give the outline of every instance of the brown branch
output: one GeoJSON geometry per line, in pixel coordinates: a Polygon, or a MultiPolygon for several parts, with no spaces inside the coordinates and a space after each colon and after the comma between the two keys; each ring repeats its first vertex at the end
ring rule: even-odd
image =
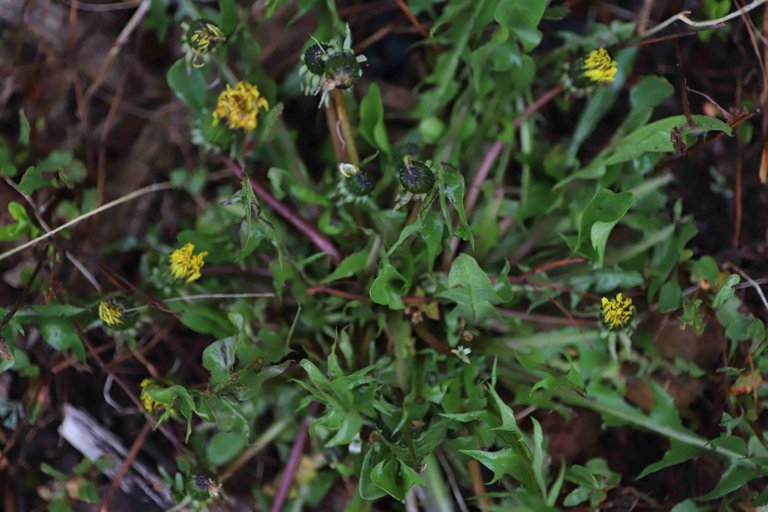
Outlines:
{"type": "Polygon", "coordinates": [[[510,276],[509,280],[512,283],[517,283],[537,274],[545,272],[554,268],[586,262],[585,258],[578,257],[574,258],[564,259],[546,263],[535,268],[518,276],[510,276]]]}
{"type": "MultiPolygon", "coordinates": [[[[90,355],[104,372],[111,376],[137,408],[140,411],[145,411],[143,403],[136,395],[123,379],[109,368],[90,342],[88,338],[78,324],[77,330],[87,350],[90,355]]],[[[144,412],[145,417],[153,424],[174,447],[178,451],[186,451],[184,447],[169,430],[166,425],[160,424],[156,424],[156,419],[147,412],[144,412]]]]}
{"type": "MultiPolygon", "coordinates": [[[[486,179],[503,148],[504,142],[500,141],[496,141],[491,146],[486,153],[480,166],[473,177],[466,195],[464,205],[466,218],[470,218],[472,212],[479,196],[479,191],[482,184],[486,179]]],[[[559,86],[551,89],[545,92],[525,109],[514,121],[515,128],[519,128],[528,117],[542,108],[560,93],[564,89],[559,86]]],[[[460,240],[458,237],[453,237],[450,242],[450,258],[443,263],[448,263],[454,259],[458,251],[460,240]]]]}
{"type": "MultiPolygon", "coordinates": [[[[341,259],[341,255],[333,243],[305,220],[283,203],[277,199],[266,189],[259,184],[253,177],[249,176],[249,180],[255,194],[281,216],[300,231],[318,248],[329,256],[333,262],[338,263],[341,259]]],[[[234,175],[241,179],[245,173],[241,167],[229,158],[223,157],[227,166],[234,175]]]]}
{"type": "MultiPolygon", "coordinates": [[[[407,5],[404,0],[395,0],[401,10],[409,20],[424,38],[428,40],[430,38],[429,34],[423,25],[416,17],[407,5]]],[[[436,43],[432,43],[431,45],[435,51],[442,52],[442,47],[436,43]]]]}
{"type": "MultiPolygon", "coordinates": [[[[44,257],[41,257],[32,273],[26,283],[16,302],[0,321],[0,333],[10,321],[21,305],[27,299],[33,283],[42,267],[44,261],[44,257]]],[[[13,358],[10,353],[7,345],[4,339],[0,335],[0,356],[7,361],[13,361],[13,358]]]]}
{"type": "Polygon", "coordinates": [[[144,443],[151,429],[151,423],[146,421],[142,429],[132,445],[130,450],[117,473],[114,477],[100,508],[100,512],[106,512],[110,510],[110,506],[116,490],[127,471],[130,467],[144,443]]]}
{"type": "MultiPolygon", "coordinates": [[[[297,434],[283,472],[276,496],[270,508],[270,512],[280,512],[290,490],[296,472],[299,466],[308,435],[309,423],[309,418],[305,418],[301,425],[297,434]]],[[[317,402],[313,402],[310,406],[309,414],[312,416],[317,412],[318,406],[317,402]]]]}
{"type": "Polygon", "coordinates": [[[442,342],[431,332],[427,329],[423,323],[418,323],[413,325],[414,330],[421,340],[438,352],[442,354],[449,355],[451,354],[451,350],[450,346],[442,342]]]}
{"type": "MultiPolygon", "coordinates": [[[[468,463],[468,469],[471,477],[473,490],[475,496],[482,496],[486,494],[486,491],[482,476],[481,470],[477,460],[471,459],[468,463]]],[[[487,498],[481,497],[477,499],[479,507],[482,512],[486,512],[490,504],[487,498]]]]}
{"type": "Polygon", "coordinates": [[[348,158],[348,162],[354,165],[358,165],[360,160],[347,112],[343,92],[338,89],[333,89],[333,98],[343,137],[342,143],[348,158]]]}

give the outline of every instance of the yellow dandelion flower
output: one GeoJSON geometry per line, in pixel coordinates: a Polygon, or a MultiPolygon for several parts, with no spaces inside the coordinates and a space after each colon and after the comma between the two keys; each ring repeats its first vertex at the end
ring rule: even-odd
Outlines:
{"type": "Polygon", "coordinates": [[[208,253],[204,251],[194,255],[195,246],[189,242],[182,247],[173,251],[170,256],[171,267],[171,271],[175,279],[184,279],[188,282],[195,281],[201,277],[200,271],[204,264],[204,258],[208,253]]]}
{"type": "Polygon", "coordinates": [[[122,316],[124,308],[116,302],[111,300],[104,300],[99,302],[98,311],[98,316],[107,326],[117,326],[123,323],[122,316]]]}
{"type": "Polygon", "coordinates": [[[155,383],[150,379],[145,379],[140,383],[141,391],[140,398],[142,401],[146,410],[151,413],[158,409],[162,408],[165,406],[156,400],[150,395],[149,390],[155,383]]]}
{"type": "Polygon", "coordinates": [[[583,61],[582,67],[583,71],[582,76],[596,83],[610,83],[614,81],[617,70],[617,62],[611,58],[609,54],[603,47],[596,50],[592,50],[583,61]]]}
{"type": "Polygon", "coordinates": [[[605,325],[612,330],[622,328],[626,326],[635,314],[635,309],[631,298],[624,298],[622,294],[618,293],[614,299],[610,299],[603,297],[601,301],[602,307],[602,315],[605,325]]]}
{"type": "Polygon", "coordinates": [[[213,113],[215,126],[221,119],[225,119],[227,126],[231,129],[243,129],[247,131],[256,130],[260,108],[269,111],[269,105],[256,86],[244,81],[239,81],[234,88],[228,84],[225,90],[219,95],[216,108],[213,113]]]}

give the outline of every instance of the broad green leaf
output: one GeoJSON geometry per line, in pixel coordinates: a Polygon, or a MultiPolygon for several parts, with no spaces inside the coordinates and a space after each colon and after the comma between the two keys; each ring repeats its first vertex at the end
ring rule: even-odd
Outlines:
{"type": "Polygon", "coordinates": [[[697,283],[705,279],[711,285],[716,283],[719,275],[719,269],[715,260],[710,256],[703,256],[698,260],[691,261],[689,262],[691,269],[691,281],[697,283]]]}
{"type": "Polygon", "coordinates": [[[219,431],[214,434],[205,446],[206,456],[209,462],[216,466],[226,464],[236,457],[245,447],[245,440],[244,435],[240,432],[231,432],[219,431]]]}
{"type": "Polygon", "coordinates": [[[230,373],[234,364],[235,360],[234,354],[235,342],[233,338],[229,337],[221,340],[216,341],[208,346],[203,352],[202,359],[203,366],[211,373],[211,378],[210,382],[213,387],[229,380],[230,373]]]}
{"type": "Polygon", "coordinates": [[[697,498],[700,500],[713,500],[735,491],[752,480],[760,476],[761,472],[759,468],[754,466],[743,466],[739,461],[735,461],[730,464],[721,477],[717,485],[709,492],[697,498]]]}
{"type": "Polygon", "coordinates": [[[446,166],[442,171],[444,190],[445,196],[453,206],[459,218],[460,226],[458,231],[454,231],[449,224],[449,229],[464,240],[469,240],[472,247],[474,247],[474,240],[466,216],[464,208],[464,202],[465,184],[463,175],[456,169],[451,166],[446,166]]]}
{"type": "Polygon", "coordinates": [[[675,441],[671,439],[669,449],[660,460],[647,466],[637,477],[637,481],[651,474],[671,466],[676,465],[699,456],[703,452],[698,448],[675,441]]]}
{"type": "MultiPolygon", "coordinates": [[[[671,137],[672,129],[683,127],[683,133],[691,133],[691,129],[687,127],[686,117],[682,114],[657,121],[642,127],[630,134],[615,142],[608,151],[608,156],[601,163],[605,165],[611,165],[639,158],[647,153],[671,153],[675,151],[671,137]]],[[[702,115],[693,115],[692,118],[699,129],[705,132],[714,131],[723,132],[730,136],[733,130],[724,122],[719,119],[702,115]]]]}
{"type": "Polygon", "coordinates": [[[595,194],[582,215],[576,246],[576,251],[588,257],[596,258],[598,266],[602,266],[608,237],[614,226],[622,219],[633,203],[633,196],[630,192],[614,193],[607,189],[600,187],[595,194]],[[587,245],[586,238],[588,232],[592,245],[587,245]]]}
{"type": "Polygon", "coordinates": [[[353,439],[361,430],[363,423],[363,418],[357,412],[351,412],[346,414],[340,426],[333,437],[324,445],[328,447],[340,445],[349,445],[353,439]]]}
{"type": "Polygon", "coordinates": [[[228,320],[225,314],[221,309],[205,306],[201,304],[185,304],[173,303],[169,308],[183,311],[181,320],[184,325],[196,332],[213,335],[217,338],[225,338],[236,334],[234,327],[228,320]]]}
{"type": "Polygon", "coordinates": [[[40,167],[32,166],[27,169],[18,186],[20,190],[28,195],[30,195],[40,188],[51,185],[51,181],[43,175],[43,171],[40,167]]]}
{"type": "Polygon", "coordinates": [[[448,289],[440,293],[439,296],[453,300],[457,305],[459,314],[471,321],[475,322],[495,314],[494,304],[498,303],[500,299],[487,275],[480,267],[474,258],[466,254],[460,254],[452,263],[448,278],[448,289]]]}
{"type": "Polygon", "coordinates": [[[726,282],[720,285],[719,289],[714,298],[712,304],[713,308],[719,308],[729,299],[735,295],[734,286],[739,283],[741,279],[739,275],[735,274],[730,276],[726,282]]]}
{"type": "Polygon", "coordinates": [[[205,101],[208,94],[205,76],[201,69],[192,67],[187,65],[184,59],[180,59],[170,68],[167,74],[167,81],[169,86],[179,99],[194,111],[199,113],[205,106],[205,101]]]}
{"type": "Polygon", "coordinates": [[[335,270],[324,279],[322,281],[324,284],[330,282],[357,274],[364,269],[371,252],[365,249],[347,256],[338,266],[335,270]]]}
{"type": "Polygon", "coordinates": [[[360,104],[360,132],[367,142],[379,150],[387,155],[391,153],[387,132],[384,123],[384,116],[383,109],[379,87],[376,83],[372,83],[367,94],[362,100],[360,104]]]}
{"type": "Polygon", "coordinates": [[[537,29],[538,25],[545,10],[547,2],[544,0],[500,0],[494,12],[494,17],[497,22],[508,29],[523,45],[526,51],[530,51],[536,47],[541,40],[542,34],[537,29]]]}
{"type": "MultiPolygon", "coordinates": [[[[166,406],[158,421],[159,422],[165,421],[173,417],[176,412],[180,412],[187,421],[187,425],[185,439],[185,443],[191,434],[191,425],[192,415],[196,410],[195,403],[187,389],[179,385],[175,385],[164,388],[156,387],[150,388],[148,392],[151,397],[158,402],[166,406]]],[[[215,395],[211,395],[210,399],[219,399],[215,395]]]]}
{"type": "Polygon", "coordinates": [[[676,277],[674,277],[669,281],[667,282],[661,287],[659,297],[659,311],[664,313],[676,310],[681,307],[682,295],[682,291],[676,277]]]}
{"type": "Polygon", "coordinates": [[[8,210],[15,223],[4,225],[0,225],[0,241],[9,241],[18,239],[26,236],[33,237],[37,235],[39,231],[34,225],[27,215],[25,208],[20,204],[11,200],[8,204],[8,210]]]}
{"type": "Polygon", "coordinates": [[[422,218],[419,232],[427,248],[427,268],[431,271],[434,265],[435,259],[442,249],[444,231],[445,225],[442,217],[436,209],[428,209],[422,218]]]}
{"type": "Polygon", "coordinates": [[[43,318],[40,324],[40,332],[44,340],[53,348],[60,351],[69,350],[81,361],[85,361],[85,348],[73,322],[67,319],[54,317],[43,318]]]}
{"type": "Polygon", "coordinates": [[[375,303],[388,306],[392,309],[399,310],[405,308],[402,299],[408,288],[408,281],[395,268],[387,264],[380,270],[378,275],[371,285],[369,292],[369,296],[375,303]]]}
{"type": "Polygon", "coordinates": [[[375,445],[366,451],[360,471],[360,480],[358,486],[358,493],[364,500],[375,500],[388,494],[383,488],[375,484],[371,476],[373,469],[379,463],[375,451],[375,445]]]}
{"type": "Polygon", "coordinates": [[[689,499],[675,505],[670,512],[700,512],[701,510],[695,503],[693,500],[689,499]]]}
{"type": "Polygon", "coordinates": [[[377,464],[372,470],[370,476],[371,480],[374,484],[399,501],[403,500],[410,489],[415,485],[423,485],[423,480],[409,467],[401,462],[393,456],[389,456],[377,464]]]}
{"type": "Polygon", "coordinates": [[[649,75],[644,77],[630,90],[630,101],[633,106],[649,107],[654,108],[674,93],[674,88],[665,78],[653,75],[649,75]]]}
{"type": "Polygon", "coordinates": [[[231,35],[237,28],[239,21],[239,14],[237,5],[235,0],[219,0],[219,8],[221,20],[221,31],[227,36],[231,35]]]}

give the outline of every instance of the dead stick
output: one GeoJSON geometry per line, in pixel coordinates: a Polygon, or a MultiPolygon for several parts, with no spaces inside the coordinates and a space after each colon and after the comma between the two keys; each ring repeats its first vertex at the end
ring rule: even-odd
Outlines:
{"type": "Polygon", "coordinates": [[[123,462],[118,472],[115,476],[103,501],[100,510],[102,512],[107,512],[110,508],[111,502],[115,492],[125,474],[130,467],[144,443],[151,429],[150,422],[145,422],[144,426],[132,445],[130,450],[123,462]]]}

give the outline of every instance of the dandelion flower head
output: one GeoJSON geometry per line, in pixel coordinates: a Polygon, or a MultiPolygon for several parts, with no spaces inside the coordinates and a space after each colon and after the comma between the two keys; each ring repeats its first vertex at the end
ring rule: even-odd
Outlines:
{"type": "Polygon", "coordinates": [[[260,93],[258,87],[247,82],[241,80],[233,88],[228,84],[225,90],[219,95],[216,108],[213,113],[214,119],[214,124],[218,124],[219,120],[224,119],[229,129],[243,129],[247,131],[254,131],[257,126],[260,109],[269,110],[269,103],[260,93]]]}
{"type": "Polygon", "coordinates": [[[175,279],[183,279],[187,282],[195,281],[201,277],[200,271],[204,264],[204,258],[208,253],[204,251],[194,255],[195,245],[188,243],[182,247],[173,251],[170,256],[171,271],[175,279]]]}
{"type": "Polygon", "coordinates": [[[614,81],[617,70],[617,62],[611,58],[608,52],[603,47],[590,52],[584,60],[582,67],[583,71],[582,76],[596,83],[610,83],[614,81]]]}
{"type": "Polygon", "coordinates": [[[105,324],[111,327],[113,326],[117,326],[123,323],[122,317],[123,309],[121,305],[111,300],[103,300],[99,302],[98,311],[98,316],[105,324]]]}
{"type": "Polygon", "coordinates": [[[635,313],[635,309],[631,298],[624,298],[622,294],[618,293],[615,298],[611,299],[603,297],[601,302],[602,306],[602,317],[605,324],[611,330],[619,329],[625,327],[631,320],[635,313]]]}

